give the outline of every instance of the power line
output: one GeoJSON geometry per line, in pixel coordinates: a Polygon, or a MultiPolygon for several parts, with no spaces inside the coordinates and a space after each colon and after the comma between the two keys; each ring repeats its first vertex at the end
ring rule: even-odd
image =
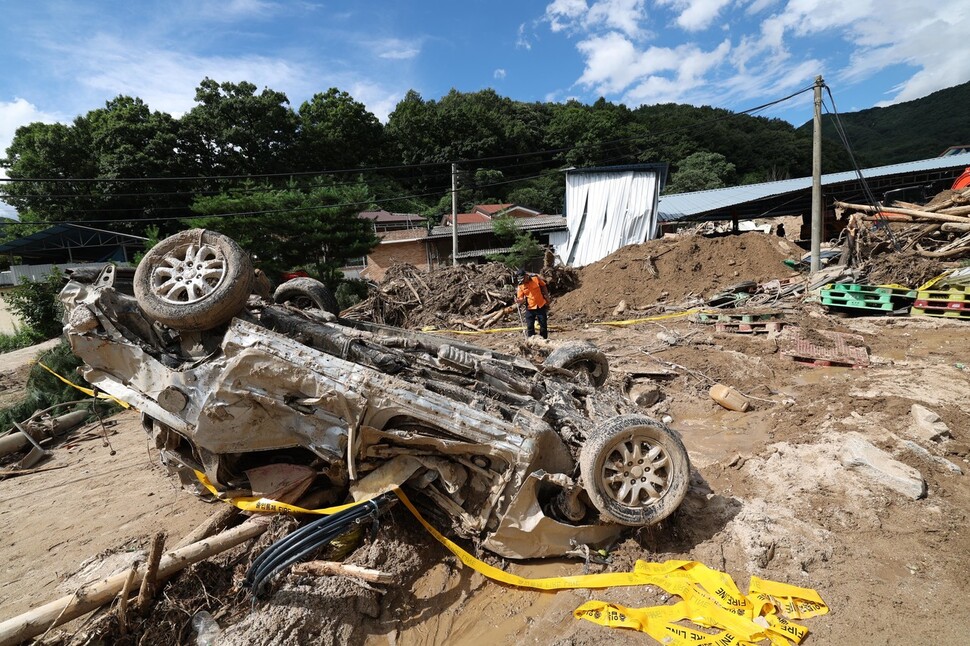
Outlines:
{"type": "MultiPolygon", "coordinates": [[[[426,162],[407,164],[327,170],[250,174],[201,176],[109,178],[0,178],[0,182],[21,183],[97,183],[169,181],[199,181],[299,177],[323,176],[352,173],[361,173],[384,172],[392,170],[410,170],[440,166],[449,166],[453,163],[460,164],[478,163],[508,159],[556,154],[571,151],[579,147],[575,145],[536,151],[527,151],[508,154],[442,162],[426,162]]],[[[685,130],[689,130],[742,115],[757,113],[813,89],[809,86],[778,99],[737,112],[729,112],[725,115],[663,131],[643,134],[592,143],[591,146],[610,146],[621,143],[629,143],[663,136],[685,130]]]]}

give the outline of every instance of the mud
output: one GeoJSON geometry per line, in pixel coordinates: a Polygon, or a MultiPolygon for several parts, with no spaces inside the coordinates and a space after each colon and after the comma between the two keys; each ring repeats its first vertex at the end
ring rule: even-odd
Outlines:
{"type": "MultiPolygon", "coordinates": [[[[668,414],[690,453],[693,469],[690,492],[678,511],[660,525],[628,533],[609,553],[606,565],[578,560],[502,561],[464,541],[462,545],[490,564],[526,577],[629,570],[636,560],[693,559],[729,573],[744,591],[752,575],[816,589],[832,612],[803,622],[811,631],[804,644],[963,643],[970,618],[964,573],[970,545],[970,481],[945,464],[970,471],[970,373],[966,366],[967,321],[878,317],[834,318],[817,306],[794,302],[789,320],[807,329],[860,334],[872,360],[869,368],[806,367],[780,354],[778,339],[720,332],[686,318],[615,328],[589,322],[609,315],[620,298],[639,305],[712,292],[739,281],[785,277],[785,243],[768,236],[749,234],[733,238],[695,240],[698,249],[680,257],[682,241],[659,241],[621,252],[581,271],[582,287],[556,300],[557,324],[552,340],[580,339],[594,342],[609,356],[614,387],[634,378],[657,385],[660,401],[643,411],[658,418],[668,414]],[[839,454],[853,432],[921,473],[927,485],[927,498],[914,501],[843,466],[839,454]],[[917,441],[909,411],[914,402],[932,409],[950,428],[953,440],[920,444],[926,453],[909,450],[906,441],[917,441]],[[706,392],[717,381],[752,396],[753,409],[745,414],[720,408],[706,392]],[[645,249],[663,281],[644,275],[645,249]],[[748,253],[729,261],[742,241],[748,253]]],[[[542,593],[494,584],[460,563],[399,506],[348,557],[349,562],[394,573],[394,584],[365,586],[344,578],[279,578],[267,597],[254,602],[237,587],[253,557],[288,525],[280,520],[274,534],[186,571],[167,585],[153,613],[130,643],[194,643],[190,617],[201,608],[214,614],[227,644],[439,644],[443,643],[644,644],[650,639],[632,631],[613,631],[572,618],[572,611],[586,600],[601,599],[636,607],[673,602],[654,586],[542,593]]],[[[86,558],[140,549],[163,526],[174,542],[214,509],[184,493],[156,467],[134,413],[119,415],[114,458],[95,441],[57,449],[55,457],[71,467],[0,484],[8,504],[0,514],[8,534],[0,553],[6,564],[0,584],[3,615],[10,616],[61,595],[56,586],[86,558]]],[[[474,342],[509,354],[526,351],[518,331],[475,336],[474,342]]],[[[83,633],[76,622],[55,639],[80,644],[83,633]]]]}

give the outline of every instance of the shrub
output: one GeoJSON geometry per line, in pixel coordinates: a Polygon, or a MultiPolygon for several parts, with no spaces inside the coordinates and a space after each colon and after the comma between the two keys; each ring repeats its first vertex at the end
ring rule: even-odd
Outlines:
{"type": "Polygon", "coordinates": [[[30,281],[25,282],[13,288],[5,297],[14,313],[18,315],[22,321],[45,339],[55,338],[61,334],[62,330],[63,307],[58,298],[59,293],[62,287],[62,280],[60,272],[54,269],[45,280],[36,282],[30,281]]]}
{"type": "Polygon", "coordinates": [[[5,334],[0,336],[0,353],[4,353],[32,346],[45,340],[44,335],[37,332],[30,326],[25,325],[11,335],[5,334]]]}
{"type": "Polygon", "coordinates": [[[346,279],[339,284],[335,292],[335,296],[340,310],[346,309],[358,303],[368,296],[368,285],[367,281],[359,279],[346,279]]]}

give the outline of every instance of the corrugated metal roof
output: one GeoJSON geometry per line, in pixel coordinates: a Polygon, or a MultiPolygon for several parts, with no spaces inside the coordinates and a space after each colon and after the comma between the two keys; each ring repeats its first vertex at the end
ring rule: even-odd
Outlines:
{"type": "Polygon", "coordinates": [[[510,247],[501,247],[499,248],[495,248],[476,250],[472,250],[461,252],[455,255],[455,258],[460,260],[463,259],[481,257],[494,254],[502,254],[509,253],[514,248],[510,247]]]}
{"type": "MultiPolygon", "coordinates": [[[[753,201],[812,188],[812,177],[794,179],[670,195],[660,197],[658,211],[660,221],[672,221],[753,201]]],[[[970,166],[970,153],[865,169],[861,171],[864,178],[869,179],[890,175],[911,172],[929,171],[970,166]]],[[[822,186],[857,181],[858,177],[854,170],[821,175],[822,186]]]]}
{"type": "MultiPolygon", "coordinates": [[[[515,223],[519,229],[528,231],[535,230],[567,230],[566,218],[560,215],[552,215],[529,218],[517,218],[515,223]]],[[[460,224],[457,226],[459,236],[491,232],[493,222],[460,224]]],[[[434,226],[427,238],[434,238],[451,237],[453,227],[449,226],[434,226]]]]}

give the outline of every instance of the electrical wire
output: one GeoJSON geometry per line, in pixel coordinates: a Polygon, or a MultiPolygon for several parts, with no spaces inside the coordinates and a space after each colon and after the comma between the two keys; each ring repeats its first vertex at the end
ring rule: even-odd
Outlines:
{"type": "MultiPolygon", "coordinates": [[[[159,181],[199,181],[320,176],[353,173],[385,172],[391,170],[408,170],[455,164],[477,163],[568,152],[577,149],[576,145],[535,151],[530,151],[441,162],[433,162],[326,170],[254,174],[197,176],[109,178],[0,178],[0,182],[21,183],[69,183],[73,182],[88,183],[140,182],[159,181]]],[[[778,99],[737,112],[728,112],[721,116],[664,131],[648,133],[593,143],[592,146],[608,146],[619,143],[629,143],[692,129],[744,115],[756,113],[789,100],[805,92],[812,90],[814,86],[809,86],[778,99]]]]}
{"type": "MultiPolygon", "coordinates": [[[[883,207],[882,202],[876,199],[857,162],[846,132],[841,121],[835,102],[834,97],[829,86],[825,85],[825,89],[828,95],[832,105],[832,113],[834,117],[834,123],[838,134],[849,157],[869,204],[878,210],[876,218],[883,207]]],[[[880,222],[877,219],[877,224],[882,224],[887,232],[891,242],[895,250],[899,251],[900,245],[887,220],[880,222]]]]}
{"type": "MultiPolygon", "coordinates": [[[[82,182],[142,182],[155,180],[166,181],[172,180],[191,181],[261,178],[325,176],[331,174],[356,172],[361,174],[385,170],[418,169],[448,164],[452,162],[429,162],[416,164],[288,173],[160,178],[77,178],[82,182]]],[[[438,196],[451,191],[451,186],[404,196],[315,207],[237,212],[208,215],[190,214],[167,217],[152,216],[136,218],[139,223],[176,221],[193,218],[214,217],[220,218],[245,217],[314,211],[320,208],[345,208],[388,203],[438,196]]],[[[590,144],[591,147],[603,147],[661,137],[685,130],[692,130],[744,114],[751,115],[786,101],[813,89],[809,86],[778,99],[735,113],[729,113],[703,121],[666,130],[590,144]]],[[[545,150],[479,158],[456,163],[481,162],[561,153],[575,150],[580,146],[572,146],[545,150]]],[[[476,184],[472,187],[478,190],[535,180],[550,172],[561,172],[564,168],[554,169],[547,168],[537,174],[476,184]]],[[[99,224],[116,223],[117,219],[78,219],[46,220],[41,224],[99,224]]],[[[0,187],[4,181],[41,183],[48,182],[72,182],[72,178],[0,178],[0,187]]],[[[136,211],[140,207],[132,206],[112,209],[70,209],[71,214],[116,212],[121,213],[136,211]]],[[[489,170],[518,169],[533,165],[548,164],[550,160],[496,167],[489,170]]],[[[164,211],[185,211],[186,206],[159,206],[150,208],[153,213],[164,211]]],[[[617,157],[601,157],[599,164],[628,158],[637,153],[629,152],[617,157]]],[[[195,191],[162,193],[169,196],[186,195],[198,195],[195,191]]],[[[236,189],[258,191],[267,189],[258,187],[236,189]]],[[[63,194],[64,198],[73,199],[80,197],[63,194]]],[[[138,198],[146,194],[127,194],[138,198]]],[[[44,198],[59,196],[47,194],[44,198]]],[[[97,196],[83,196],[93,199],[97,196]]]]}
{"type": "Polygon", "coordinates": [[[275,575],[330,543],[336,538],[346,533],[353,525],[376,519],[396,502],[397,498],[390,491],[357,506],[313,521],[293,532],[270,546],[254,560],[246,574],[243,584],[255,596],[259,595],[268,581],[275,575]]]}

